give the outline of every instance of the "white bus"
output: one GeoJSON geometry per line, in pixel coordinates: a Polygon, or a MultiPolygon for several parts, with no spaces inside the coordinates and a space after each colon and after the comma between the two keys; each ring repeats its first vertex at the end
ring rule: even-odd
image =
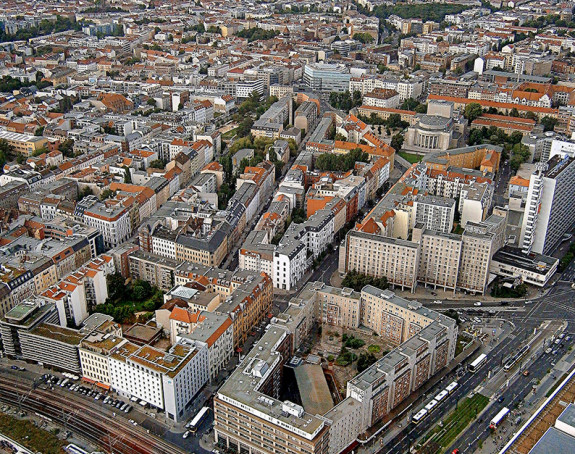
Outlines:
{"type": "Polygon", "coordinates": [[[490,422],[489,428],[493,430],[495,430],[508,414],[510,410],[506,407],[504,407],[490,422]]]}
{"type": "Polygon", "coordinates": [[[427,416],[427,410],[423,409],[422,409],[413,416],[412,420],[414,424],[417,424],[423,419],[427,416]]]}
{"type": "Polygon", "coordinates": [[[446,387],[446,391],[450,394],[458,387],[458,383],[459,382],[455,381],[451,383],[446,387]]]}
{"type": "Polygon", "coordinates": [[[472,373],[474,373],[486,363],[487,359],[487,355],[485,354],[480,354],[470,365],[469,363],[468,370],[472,373]]]}
{"type": "Polygon", "coordinates": [[[191,433],[195,433],[205,417],[206,417],[209,410],[209,407],[203,407],[196,415],[192,420],[187,426],[187,427],[191,433]]]}
{"type": "Polygon", "coordinates": [[[447,390],[444,390],[442,391],[436,395],[434,399],[438,402],[440,402],[447,397],[449,393],[447,390]]]}

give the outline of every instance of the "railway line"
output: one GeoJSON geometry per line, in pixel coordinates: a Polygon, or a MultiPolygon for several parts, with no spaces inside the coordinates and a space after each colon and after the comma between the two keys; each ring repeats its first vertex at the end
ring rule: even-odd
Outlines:
{"type": "Polygon", "coordinates": [[[150,434],[142,428],[134,426],[120,418],[115,418],[110,410],[103,408],[96,409],[84,402],[79,401],[75,396],[64,396],[56,392],[38,388],[34,389],[31,383],[15,382],[4,377],[0,377],[0,401],[23,410],[40,414],[47,417],[80,434],[106,452],[124,454],[145,454],[149,453],[168,454],[183,454],[185,451],[150,434]]]}

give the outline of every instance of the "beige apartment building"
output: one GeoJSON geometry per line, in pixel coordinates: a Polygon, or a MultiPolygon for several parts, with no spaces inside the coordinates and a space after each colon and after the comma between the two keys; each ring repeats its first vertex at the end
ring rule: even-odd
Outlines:
{"type": "Polygon", "coordinates": [[[339,272],[343,274],[353,270],[375,277],[385,277],[394,288],[408,289],[414,291],[418,283],[435,288],[458,289],[483,294],[488,283],[489,269],[492,257],[504,244],[505,219],[499,216],[493,215],[479,223],[469,221],[463,234],[444,233],[433,230],[425,229],[419,224],[412,231],[412,240],[406,240],[358,231],[350,231],[341,246],[339,260],[339,272]]]}
{"type": "Polygon", "coordinates": [[[348,288],[339,289],[333,287],[328,286],[317,290],[316,296],[317,300],[316,309],[316,319],[327,324],[344,328],[356,328],[360,325],[361,315],[361,304],[360,293],[348,288]]]}
{"type": "Polygon", "coordinates": [[[364,274],[376,277],[387,277],[389,283],[397,288],[415,290],[417,282],[419,255],[419,245],[415,242],[356,231],[349,231],[339,256],[344,258],[344,264],[340,263],[340,272],[345,273],[353,269],[364,274]]]}
{"type": "Polygon", "coordinates": [[[455,291],[457,285],[462,245],[462,241],[461,236],[448,233],[443,233],[435,231],[414,229],[413,235],[415,242],[420,234],[419,242],[421,246],[418,276],[419,281],[434,288],[440,287],[446,290],[450,289],[455,291]]]}
{"type": "Polygon", "coordinates": [[[0,131],[0,140],[6,140],[16,153],[21,154],[26,157],[30,157],[36,151],[48,146],[48,140],[44,137],[33,136],[33,135],[7,131],[0,131]]]}
{"type": "Polygon", "coordinates": [[[464,290],[481,293],[484,293],[487,281],[491,259],[496,250],[493,246],[493,235],[488,235],[469,232],[465,231],[463,235],[460,272],[458,278],[458,287],[464,290]]]}

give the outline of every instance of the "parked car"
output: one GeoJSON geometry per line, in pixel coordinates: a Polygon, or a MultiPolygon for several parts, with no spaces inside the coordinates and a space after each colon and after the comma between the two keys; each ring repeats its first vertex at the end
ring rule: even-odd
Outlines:
{"type": "Polygon", "coordinates": [[[479,302],[475,302],[474,305],[474,306],[478,307],[482,306],[482,303],[478,301],[479,302]]]}

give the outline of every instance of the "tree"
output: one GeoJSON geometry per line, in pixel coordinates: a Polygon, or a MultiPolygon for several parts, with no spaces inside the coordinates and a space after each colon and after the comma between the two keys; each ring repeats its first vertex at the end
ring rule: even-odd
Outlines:
{"type": "Polygon", "coordinates": [[[509,113],[509,116],[512,117],[520,117],[518,109],[514,107],[514,109],[513,107],[509,113]]]}
{"type": "Polygon", "coordinates": [[[160,169],[164,169],[166,164],[163,160],[159,159],[157,159],[150,162],[150,167],[160,169]]]}
{"type": "Polygon", "coordinates": [[[389,128],[404,128],[408,126],[409,124],[401,119],[401,115],[399,114],[390,114],[388,118],[386,123],[389,128]]]}
{"type": "Polygon", "coordinates": [[[148,98],[147,103],[148,107],[149,106],[155,107],[157,104],[156,100],[153,98],[148,98]]]}
{"type": "Polygon", "coordinates": [[[86,197],[86,196],[93,195],[93,191],[92,190],[89,186],[85,186],[84,188],[79,191],[78,196],[78,201],[79,201],[86,197]]]}
{"type": "Polygon", "coordinates": [[[512,148],[512,155],[510,161],[510,167],[515,171],[517,171],[521,165],[523,163],[529,160],[531,156],[530,152],[528,147],[520,143],[516,143],[512,148]]]}
{"type": "Polygon", "coordinates": [[[374,40],[373,36],[372,36],[368,33],[356,33],[353,35],[353,39],[358,41],[364,44],[371,44],[374,40]]]}
{"type": "Polygon", "coordinates": [[[357,365],[357,368],[358,372],[362,372],[373,364],[377,361],[377,359],[373,353],[367,352],[369,353],[362,352],[359,357],[357,365]]]}
{"type": "Polygon", "coordinates": [[[14,148],[9,142],[4,139],[0,139],[0,163],[2,167],[3,167],[7,160],[9,156],[13,153],[14,149],[14,148]]]}
{"type": "Polygon", "coordinates": [[[43,135],[44,130],[44,126],[43,126],[36,128],[36,129],[34,133],[35,136],[39,136],[39,137],[43,135]]]}
{"type": "Polygon", "coordinates": [[[427,113],[428,106],[426,105],[428,104],[420,104],[414,109],[416,113],[425,114],[427,113]]]}
{"type": "Polygon", "coordinates": [[[404,138],[402,134],[397,134],[392,137],[391,143],[391,147],[395,149],[397,151],[401,150],[404,140],[404,138]]]}
{"type": "Polygon", "coordinates": [[[74,155],[73,148],[74,144],[74,140],[72,139],[68,139],[63,142],[59,144],[58,149],[62,152],[63,156],[68,157],[73,157],[74,155]]]}
{"type": "Polygon", "coordinates": [[[350,270],[345,277],[342,282],[342,287],[346,287],[351,288],[356,291],[360,291],[367,285],[371,285],[375,287],[379,288],[383,290],[388,288],[389,286],[388,282],[386,277],[377,278],[367,275],[358,272],[354,270],[350,270]]]}
{"type": "Polygon", "coordinates": [[[116,273],[108,275],[106,278],[108,290],[109,299],[112,301],[123,299],[125,295],[126,291],[125,278],[121,274],[116,272],[116,273]]]}
{"type": "Polygon", "coordinates": [[[400,107],[401,109],[406,110],[413,111],[418,107],[419,103],[418,101],[412,98],[409,98],[404,101],[403,102],[400,107]]]}
{"type": "Polygon", "coordinates": [[[469,103],[465,108],[464,112],[464,116],[470,123],[483,114],[481,105],[477,103],[469,103]]]}
{"type": "Polygon", "coordinates": [[[112,191],[112,190],[108,188],[101,192],[100,198],[102,201],[112,197],[115,195],[115,191],[112,191]]]}
{"type": "Polygon", "coordinates": [[[128,184],[132,184],[131,171],[129,167],[125,167],[124,170],[124,183],[128,184]]]}
{"type": "Polygon", "coordinates": [[[558,121],[556,118],[546,116],[541,119],[541,123],[544,127],[544,131],[553,131],[558,121]]]}
{"type": "Polygon", "coordinates": [[[344,172],[354,168],[356,162],[369,162],[369,155],[361,150],[359,147],[342,156],[329,153],[324,153],[319,156],[316,161],[315,166],[316,169],[327,171],[329,170],[334,171],[340,171],[344,172]]]}

